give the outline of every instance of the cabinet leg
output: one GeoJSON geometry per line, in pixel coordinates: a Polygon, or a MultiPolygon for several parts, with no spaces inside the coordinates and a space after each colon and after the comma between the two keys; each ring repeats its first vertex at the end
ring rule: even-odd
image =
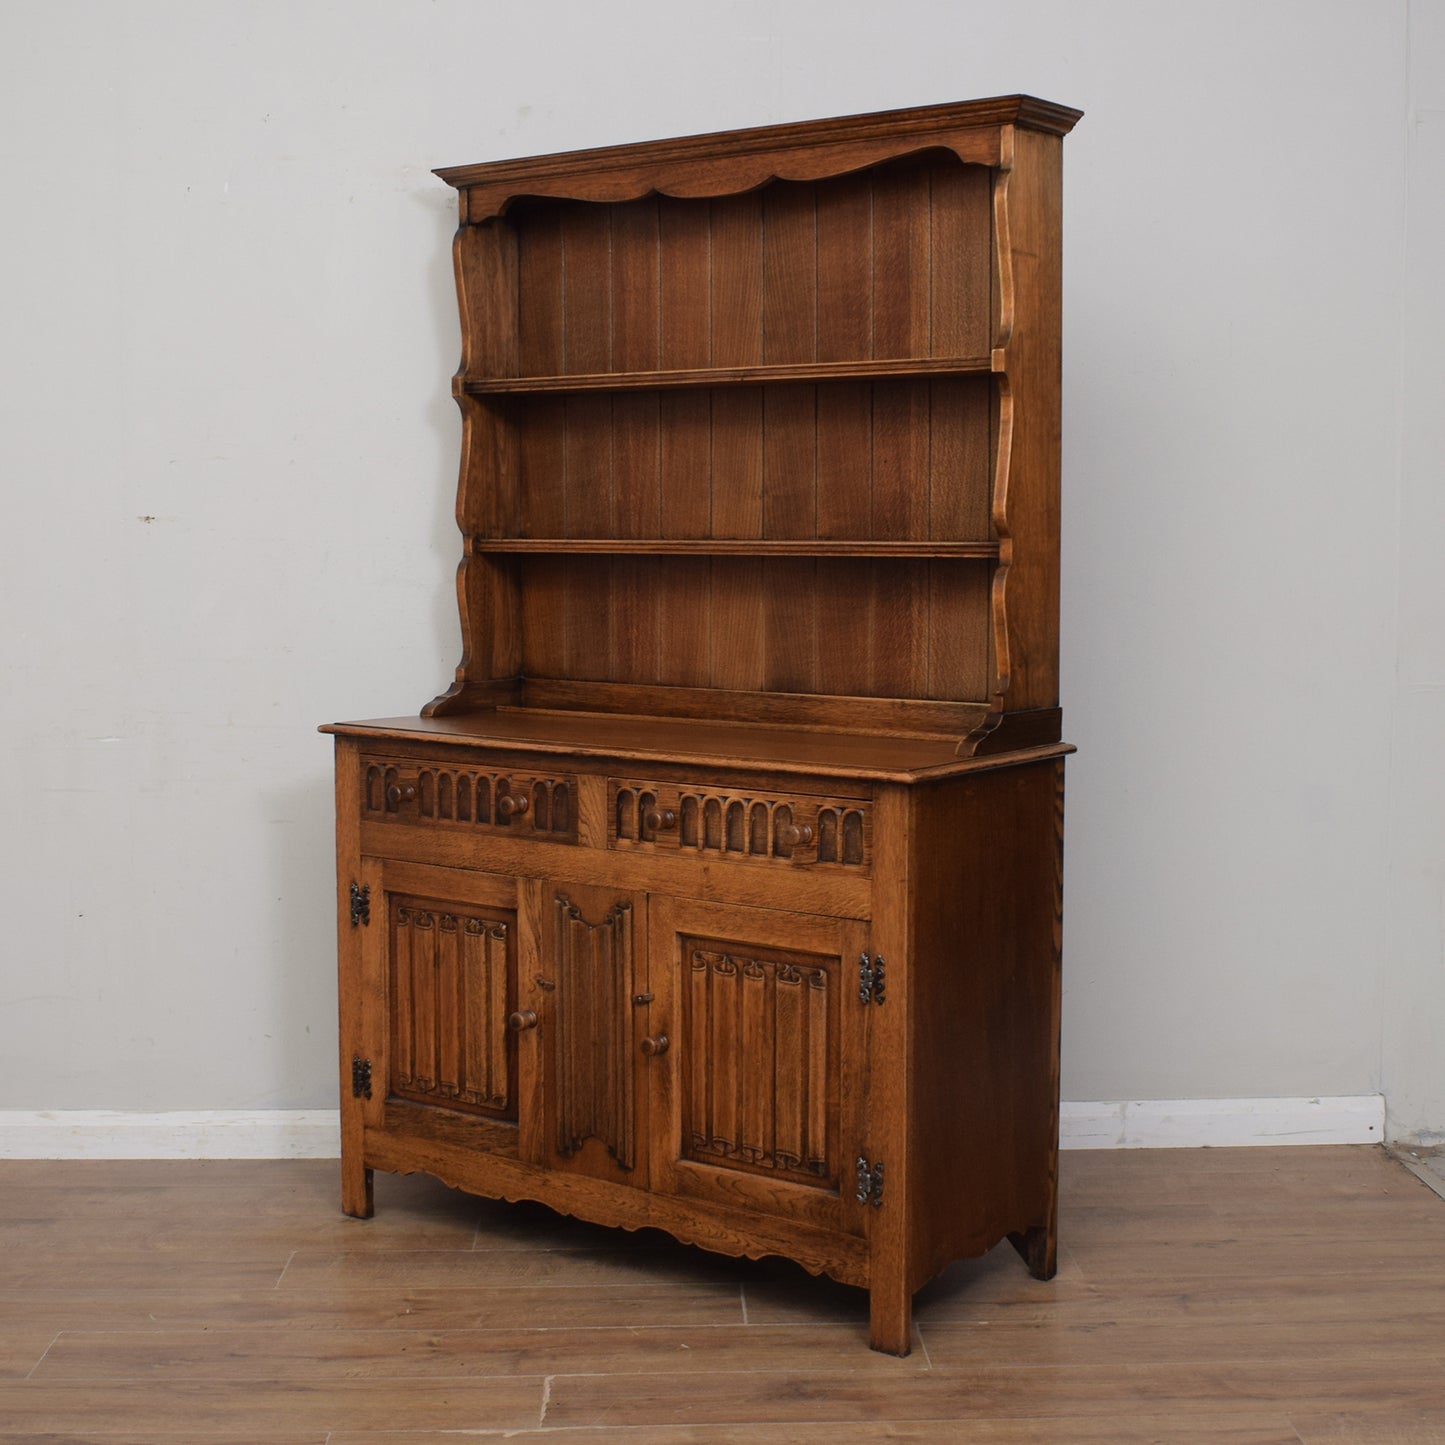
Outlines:
{"type": "Polygon", "coordinates": [[[365,1167],[355,1168],[349,1159],[342,1158],[342,1209],[345,1214],[359,1218],[371,1218],[374,1212],[373,1183],[373,1170],[365,1167]]]}
{"type": "Polygon", "coordinates": [[[900,1357],[907,1356],[911,1350],[911,1322],[912,1294],[905,1288],[893,1288],[876,1285],[870,1289],[870,1346],[873,1350],[900,1357]]]}
{"type": "Polygon", "coordinates": [[[1054,1227],[1037,1226],[1008,1235],[1010,1242],[1022,1257],[1031,1275],[1038,1280],[1050,1280],[1055,1276],[1057,1268],[1057,1236],[1054,1227]]]}

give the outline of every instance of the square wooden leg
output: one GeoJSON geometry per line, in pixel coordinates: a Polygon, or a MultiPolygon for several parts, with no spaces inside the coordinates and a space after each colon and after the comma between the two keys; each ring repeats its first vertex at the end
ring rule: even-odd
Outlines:
{"type": "Polygon", "coordinates": [[[344,1153],[342,1163],[342,1209],[345,1214],[359,1218],[371,1218],[374,1212],[373,1171],[369,1168],[355,1165],[344,1153]]]}

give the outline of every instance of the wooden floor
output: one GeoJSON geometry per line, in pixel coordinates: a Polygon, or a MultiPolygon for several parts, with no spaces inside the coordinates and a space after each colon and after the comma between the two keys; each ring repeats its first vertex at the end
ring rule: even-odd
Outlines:
{"type": "Polygon", "coordinates": [[[1445,1441],[1445,1202],[1377,1147],[1066,1153],[1061,1268],[1052,1284],[1033,1282],[1009,1248],[951,1270],[920,1295],[916,1350],[902,1361],[868,1351],[864,1297],[780,1262],[739,1263],[679,1247],[660,1235],[611,1233],[533,1208],[474,1201],[423,1178],[377,1177],[377,1218],[365,1223],[338,1215],[335,1164],[311,1162],[0,1162],[0,1442],[235,1445],[449,1445],[453,1431],[565,1442],[838,1445],[875,1441],[1044,1442],[1422,1445],[1445,1441]]]}

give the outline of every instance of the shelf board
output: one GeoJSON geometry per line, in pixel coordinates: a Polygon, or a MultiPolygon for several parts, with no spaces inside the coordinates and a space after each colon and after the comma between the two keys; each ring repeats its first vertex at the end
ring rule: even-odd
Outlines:
{"type": "Polygon", "coordinates": [[[835,380],[922,379],[984,374],[1002,370],[1002,351],[988,357],[908,358],[662,370],[509,377],[457,377],[455,391],[471,396],[564,394],[580,392],[745,386],[784,382],[823,382],[835,380]]]}
{"type": "Polygon", "coordinates": [[[598,554],[680,556],[818,557],[979,559],[994,560],[1001,555],[997,542],[925,541],[866,541],[803,539],[743,539],[493,538],[477,536],[472,539],[475,550],[485,553],[557,555],[598,554]]]}

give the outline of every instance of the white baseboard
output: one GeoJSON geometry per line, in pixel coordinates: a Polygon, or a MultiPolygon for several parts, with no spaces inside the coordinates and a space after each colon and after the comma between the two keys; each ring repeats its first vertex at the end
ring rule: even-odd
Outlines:
{"type": "Polygon", "coordinates": [[[337,1110],[199,1111],[145,1113],[122,1111],[87,1110],[83,1111],[0,1111],[0,1159],[236,1159],[335,1158],[339,1156],[339,1115],[337,1110]]]}
{"type": "MultiPolygon", "coordinates": [[[[339,1152],[339,1118],[336,1110],[204,1111],[153,1113],[89,1111],[0,1111],[0,1159],[205,1159],[336,1158],[339,1152]]],[[[1379,1095],[1339,1097],[1105,1102],[1065,1102],[1061,1108],[1061,1146],[1065,1149],[1093,1149],[1377,1143],[1384,1139],[1384,1099],[1379,1095]]]]}
{"type": "Polygon", "coordinates": [[[1385,1102],[1381,1095],[1301,1098],[1195,1099],[1112,1102],[1064,1102],[1061,1107],[1061,1147],[1065,1149],[1094,1149],[1253,1146],[1257,1145],[1381,1143],[1385,1137],[1385,1102]]]}

